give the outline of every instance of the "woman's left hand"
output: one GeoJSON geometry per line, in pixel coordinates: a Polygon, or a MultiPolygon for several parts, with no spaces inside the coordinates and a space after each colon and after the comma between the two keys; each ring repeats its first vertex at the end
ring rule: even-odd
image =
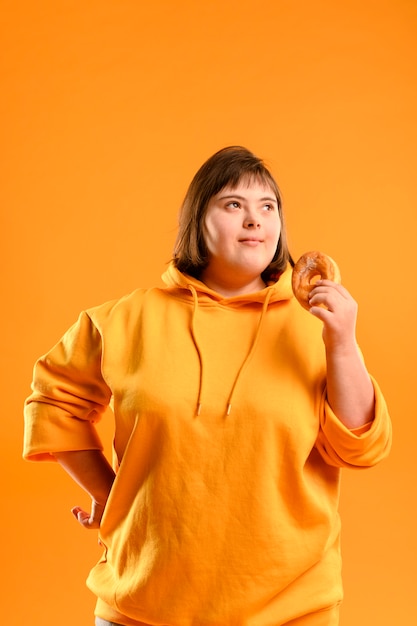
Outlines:
{"type": "Polygon", "coordinates": [[[310,293],[310,312],[323,322],[323,340],[328,350],[334,350],[351,348],[356,344],[355,334],[357,313],[358,307],[356,302],[344,286],[324,279],[318,281],[310,293]]]}
{"type": "Polygon", "coordinates": [[[372,421],[374,414],[374,389],[356,343],[355,331],[358,306],[348,291],[342,285],[323,279],[316,283],[310,294],[310,312],[323,322],[323,338],[326,352],[327,374],[327,395],[328,401],[334,412],[347,428],[354,429],[372,421]]]}

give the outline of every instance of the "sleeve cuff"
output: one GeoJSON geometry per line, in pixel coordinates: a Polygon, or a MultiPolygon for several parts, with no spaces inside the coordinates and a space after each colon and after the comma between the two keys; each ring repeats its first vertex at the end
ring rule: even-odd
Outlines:
{"type": "Polygon", "coordinates": [[[358,428],[350,430],[336,416],[328,403],[324,392],[322,399],[320,431],[317,443],[317,447],[327,463],[335,466],[366,467],[371,467],[387,456],[391,446],[391,424],[386,404],[382,394],[375,380],[371,377],[375,392],[375,407],[374,420],[358,428]]]}
{"type": "Polygon", "coordinates": [[[93,422],[78,419],[71,415],[66,415],[58,411],[56,412],[48,412],[47,419],[31,422],[28,426],[25,433],[23,456],[24,460],[37,461],[55,461],[54,454],[56,452],[94,449],[103,450],[103,446],[93,422]]]}

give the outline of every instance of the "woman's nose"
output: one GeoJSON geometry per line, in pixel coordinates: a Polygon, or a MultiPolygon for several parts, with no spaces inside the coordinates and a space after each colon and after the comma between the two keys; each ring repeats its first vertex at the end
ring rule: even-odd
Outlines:
{"type": "Polygon", "coordinates": [[[246,228],[254,229],[259,228],[260,228],[260,223],[259,219],[255,214],[249,213],[245,215],[244,226],[246,228]]]}

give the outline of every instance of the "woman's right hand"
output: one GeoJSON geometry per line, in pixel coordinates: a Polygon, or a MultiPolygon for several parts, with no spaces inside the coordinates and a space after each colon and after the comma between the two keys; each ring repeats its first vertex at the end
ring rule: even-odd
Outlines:
{"type": "Polygon", "coordinates": [[[81,450],[77,451],[54,452],[54,456],[59,463],[74,480],[89,494],[92,503],[90,513],[79,506],[76,506],[71,509],[74,516],[83,527],[87,529],[98,529],[103,515],[104,511],[115,477],[115,473],[105,457],[100,450],[81,450]]]}
{"type": "Polygon", "coordinates": [[[77,520],[84,528],[89,529],[99,529],[101,520],[105,507],[105,505],[100,504],[94,500],[92,500],[91,511],[90,513],[86,511],[82,508],[78,506],[73,507],[71,511],[77,520]]]}

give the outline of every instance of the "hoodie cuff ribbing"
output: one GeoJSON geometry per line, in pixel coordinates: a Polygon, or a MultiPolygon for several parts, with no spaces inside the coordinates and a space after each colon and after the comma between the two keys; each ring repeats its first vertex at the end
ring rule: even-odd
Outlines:
{"type": "Polygon", "coordinates": [[[389,452],[391,444],[391,424],[386,404],[378,385],[375,380],[371,378],[375,392],[375,412],[373,421],[353,430],[346,427],[335,415],[327,401],[325,394],[323,395],[320,416],[320,432],[317,443],[317,447],[327,463],[331,465],[341,467],[345,466],[356,467],[370,467],[376,464],[386,457],[389,452]]]}

